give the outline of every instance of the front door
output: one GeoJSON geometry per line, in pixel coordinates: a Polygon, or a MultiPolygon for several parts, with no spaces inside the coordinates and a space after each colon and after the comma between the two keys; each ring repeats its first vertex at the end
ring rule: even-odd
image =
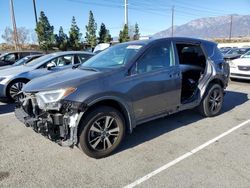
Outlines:
{"type": "Polygon", "coordinates": [[[178,66],[175,66],[174,57],[174,53],[172,45],[170,41],[166,41],[154,45],[150,48],[138,59],[133,68],[132,74],[127,78],[132,86],[129,92],[129,96],[132,102],[135,116],[137,120],[141,120],[145,118],[149,118],[152,116],[176,109],[180,102],[180,95],[181,85],[180,70],[178,66]]]}

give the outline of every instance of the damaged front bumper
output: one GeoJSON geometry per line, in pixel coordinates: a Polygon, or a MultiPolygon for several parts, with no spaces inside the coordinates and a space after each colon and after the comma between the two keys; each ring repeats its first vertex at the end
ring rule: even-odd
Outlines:
{"type": "Polygon", "coordinates": [[[77,133],[78,126],[80,119],[84,112],[85,106],[80,103],[69,101],[61,101],[61,107],[59,111],[51,110],[43,110],[38,107],[35,97],[31,97],[18,103],[15,109],[15,115],[17,119],[23,123],[28,127],[32,127],[34,131],[41,134],[46,137],[53,141],[57,142],[59,145],[64,146],[72,147],[77,144],[78,140],[77,133]]]}

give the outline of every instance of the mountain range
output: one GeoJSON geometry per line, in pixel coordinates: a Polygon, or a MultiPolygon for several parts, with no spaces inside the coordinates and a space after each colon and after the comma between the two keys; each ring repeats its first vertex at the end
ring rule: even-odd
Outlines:
{"type": "MultiPolygon", "coordinates": [[[[202,18],[194,20],[191,21],[185,24],[178,26],[174,26],[174,36],[190,37],[203,38],[224,38],[229,37],[231,20],[231,15],[225,15],[227,16],[212,17],[202,18]]],[[[234,14],[236,15],[232,15],[232,37],[243,37],[250,36],[250,15],[238,15],[234,14]]],[[[171,36],[172,27],[171,29],[171,27],[167,29],[159,32],[153,35],[153,37],[167,37],[171,36]]]]}

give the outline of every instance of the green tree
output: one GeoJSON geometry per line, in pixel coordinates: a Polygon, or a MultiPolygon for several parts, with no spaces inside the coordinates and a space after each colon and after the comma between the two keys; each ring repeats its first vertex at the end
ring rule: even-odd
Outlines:
{"type": "Polygon", "coordinates": [[[53,46],[55,37],[54,36],[53,31],[54,33],[54,27],[49,23],[48,19],[43,11],[41,11],[38,23],[37,23],[35,31],[36,31],[38,37],[38,41],[41,49],[46,51],[50,50],[53,46]]]}
{"type": "Polygon", "coordinates": [[[137,22],[135,25],[134,33],[133,40],[139,40],[140,37],[139,26],[137,22]]]}
{"type": "Polygon", "coordinates": [[[123,29],[124,30],[120,31],[119,37],[119,41],[120,43],[129,41],[130,40],[129,33],[129,29],[127,24],[125,24],[123,29]]]}
{"type": "Polygon", "coordinates": [[[110,32],[108,31],[110,30],[107,30],[104,41],[106,43],[110,43],[113,39],[111,36],[110,32]]]}
{"type": "Polygon", "coordinates": [[[56,41],[56,46],[57,46],[59,50],[66,51],[68,49],[69,45],[69,40],[67,34],[64,33],[62,26],[61,26],[59,30],[59,31],[58,35],[55,35],[56,41]]]}
{"type": "Polygon", "coordinates": [[[89,18],[88,25],[86,27],[86,37],[85,35],[86,41],[91,48],[94,48],[95,47],[97,43],[97,39],[96,35],[97,25],[95,21],[94,16],[92,11],[90,11],[89,14],[89,18]]]}
{"type": "Polygon", "coordinates": [[[81,39],[82,33],[81,35],[80,30],[78,26],[77,25],[75,17],[73,15],[71,26],[69,33],[69,45],[72,50],[79,50],[81,47],[81,39]]]}
{"type": "Polygon", "coordinates": [[[105,25],[103,22],[100,27],[98,42],[101,43],[107,43],[111,42],[112,38],[109,32],[109,30],[107,30],[105,25]]]}

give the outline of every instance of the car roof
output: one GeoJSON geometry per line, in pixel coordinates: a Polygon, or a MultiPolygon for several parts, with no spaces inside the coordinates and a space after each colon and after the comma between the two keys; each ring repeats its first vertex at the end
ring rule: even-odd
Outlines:
{"type": "Polygon", "coordinates": [[[155,38],[144,40],[138,40],[134,41],[126,42],[127,44],[136,45],[145,45],[150,43],[154,43],[158,41],[162,41],[166,40],[182,42],[190,42],[205,43],[213,45],[217,45],[218,44],[214,42],[201,39],[194,38],[182,37],[168,37],[164,38],[155,38]]]}
{"type": "Polygon", "coordinates": [[[26,56],[24,56],[28,58],[37,57],[43,56],[45,54],[35,54],[26,56]]]}
{"type": "Polygon", "coordinates": [[[9,54],[12,53],[44,53],[40,51],[9,51],[4,53],[8,54],[7,53],[9,54]]]}
{"type": "Polygon", "coordinates": [[[75,54],[81,54],[94,55],[94,53],[83,51],[63,51],[61,52],[57,52],[51,53],[51,55],[56,56],[64,55],[75,54]]]}

